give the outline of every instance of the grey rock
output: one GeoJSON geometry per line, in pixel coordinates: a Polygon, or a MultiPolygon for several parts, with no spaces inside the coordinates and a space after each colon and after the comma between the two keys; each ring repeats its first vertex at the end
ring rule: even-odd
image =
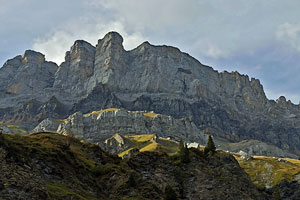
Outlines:
{"type": "Polygon", "coordinates": [[[62,118],[77,112],[88,113],[92,111],[111,107],[124,108],[128,110],[144,110],[171,116],[176,119],[187,118],[193,122],[200,131],[210,133],[216,137],[232,142],[239,142],[245,140],[257,140],[274,145],[284,150],[296,154],[300,153],[300,114],[299,105],[295,105],[281,96],[277,101],[267,100],[259,80],[234,72],[230,73],[225,71],[220,73],[202,64],[194,58],[174,47],[166,46],[155,46],[145,41],[135,49],[128,51],[124,50],[122,37],[116,32],[110,32],[94,46],[84,41],[76,41],[65,57],[65,61],[58,67],[53,63],[45,61],[44,56],[38,52],[26,51],[24,55],[8,60],[0,70],[0,120],[19,121],[25,119],[28,114],[32,117],[39,116],[36,120],[27,121],[28,127],[35,126],[42,120],[55,115],[62,118]],[[64,108],[62,112],[52,113],[51,108],[46,112],[39,108],[50,100],[53,95],[64,108]],[[32,99],[39,103],[34,112],[28,112],[23,108],[32,99]]]}
{"type": "Polygon", "coordinates": [[[4,134],[2,133],[6,134],[10,134],[11,132],[8,127],[4,125],[0,125],[0,134],[4,134]]]}
{"type": "Polygon", "coordinates": [[[267,144],[263,142],[255,140],[246,140],[236,143],[227,143],[221,142],[217,140],[216,142],[217,148],[235,153],[237,153],[245,157],[246,158],[248,158],[248,156],[255,156],[253,155],[260,156],[265,156],[280,157],[282,158],[287,157],[297,159],[299,158],[299,156],[295,154],[290,153],[287,151],[281,149],[273,145],[267,144]]]}
{"type": "Polygon", "coordinates": [[[150,113],[139,111],[129,111],[122,109],[118,109],[114,110],[98,112],[83,115],[82,113],[78,112],[63,120],[46,119],[39,124],[33,131],[34,132],[44,131],[57,132],[66,135],[71,132],[78,138],[94,143],[101,143],[104,141],[113,145],[126,145],[125,139],[119,135],[155,134],[161,137],[170,137],[170,138],[178,141],[182,139],[186,141],[195,142],[202,144],[206,144],[207,139],[207,135],[205,135],[198,129],[194,123],[186,119],[175,119],[170,116],[161,115],[147,116],[150,113]],[[115,136],[109,140],[105,140],[113,135],[115,136]]]}
{"type": "Polygon", "coordinates": [[[52,87],[54,80],[54,76],[58,67],[55,63],[51,62],[46,62],[43,54],[29,50],[27,50],[22,56],[18,56],[6,62],[0,70],[0,108],[15,107],[19,106],[25,103],[31,99],[39,99],[39,101],[43,101],[47,100],[46,88],[52,87]]]}
{"type": "Polygon", "coordinates": [[[98,144],[102,147],[102,149],[113,154],[118,154],[124,151],[130,147],[131,143],[132,142],[123,136],[117,133],[112,136],[112,137],[105,140],[104,143],[102,143],[98,144]]]}

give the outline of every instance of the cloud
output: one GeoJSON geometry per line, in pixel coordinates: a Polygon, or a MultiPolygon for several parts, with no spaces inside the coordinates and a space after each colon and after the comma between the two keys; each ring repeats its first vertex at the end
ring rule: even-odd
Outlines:
{"type": "Polygon", "coordinates": [[[300,59],[299,23],[300,15],[300,0],[294,0],[287,1],[275,0],[264,1],[258,0],[215,0],[211,1],[201,0],[191,0],[187,1],[179,0],[94,0],[47,0],[43,1],[35,0],[20,0],[10,1],[0,0],[0,22],[1,26],[0,39],[0,61],[24,52],[27,48],[33,48],[45,54],[48,60],[53,60],[59,63],[63,60],[64,54],[77,39],[83,39],[95,45],[98,39],[103,37],[108,31],[117,30],[124,38],[124,45],[126,49],[131,49],[146,40],[153,44],[163,44],[175,46],[197,58],[202,63],[210,65],[219,70],[238,71],[260,79],[266,89],[278,95],[286,94],[295,100],[300,92],[298,75],[300,59]]]}
{"type": "Polygon", "coordinates": [[[34,42],[33,47],[34,50],[45,53],[47,60],[50,60],[60,64],[64,59],[65,52],[69,50],[71,46],[76,40],[81,39],[85,40],[89,42],[93,45],[96,45],[98,40],[104,37],[104,35],[110,31],[116,31],[120,33],[124,38],[124,42],[123,44],[125,49],[131,49],[142,43],[144,40],[143,35],[137,32],[129,34],[124,30],[124,26],[118,22],[110,22],[97,20],[97,23],[90,24],[86,23],[86,19],[82,19],[80,23],[79,21],[74,22],[70,22],[64,26],[64,27],[54,31],[46,37],[36,39],[34,42]]]}
{"type": "Polygon", "coordinates": [[[290,46],[290,47],[295,49],[300,52],[300,24],[297,24],[286,23],[279,25],[276,35],[278,39],[284,42],[285,44],[290,46]]]}
{"type": "Polygon", "coordinates": [[[185,23],[191,22],[191,18],[196,18],[198,13],[198,0],[191,0],[187,3],[186,1],[178,0],[164,0],[163,2],[160,0],[126,0],[128,1],[120,0],[113,0],[115,1],[107,0],[98,1],[92,0],[89,4],[101,6],[109,10],[123,23],[138,31],[162,31],[162,29],[167,29],[170,27],[181,25],[185,23]]]}

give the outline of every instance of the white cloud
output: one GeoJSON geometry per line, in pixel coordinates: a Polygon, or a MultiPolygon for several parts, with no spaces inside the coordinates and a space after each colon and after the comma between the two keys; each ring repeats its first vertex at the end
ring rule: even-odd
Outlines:
{"type": "Polygon", "coordinates": [[[215,59],[223,58],[229,56],[226,52],[222,51],[220,47],[216,44],[211,42],[212,41],[205,40],[201,40],[201,39],[195,43],[192,47],[193,50],[198,52],[202,55],[215,59]]]}
{"type": "Polygon", "coordinates": [[[142,43],[144,39],[141,33],[137,32],[129,34],[124,30],[124,26],[118,22],[106,22],[100,21],[96,24],[89,24],[85,23],[85,19],[80,22],[71,22],[65,25],[57,30],[52,31],[52,33],[44,38],[39,38],[34,41],[33,48],[35,50],[43,53],[46,55],[46,59],[60,64],[64,59],[65,52],[68,51],[75,40],[82,39],[86,41],[91,43],[92,45],[96,45],[98,40],[104,37],[104,35],[110,31],[116,31],[120,33],[124,39],[123,45],[125,49],[131,49],[137,46],[142,43]]]}
{"type": "Polygon", "coordinates": [[[278,29],[276,33],[277,38],[282,41],[286,44],[295,49],[299,51],[300,51],[300,24],[297,24],[286,23],[279,25],[278,29]]]}

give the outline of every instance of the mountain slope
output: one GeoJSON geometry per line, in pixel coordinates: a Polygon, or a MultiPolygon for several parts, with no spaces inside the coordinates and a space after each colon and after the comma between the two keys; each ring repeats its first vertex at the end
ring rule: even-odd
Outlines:
{"type": "Polygon", "coordinates": [[[40,53],[28,51],[22,56],[18,56],[8,61],[0,70],[1,81],[0,86],[0,120],[15,123],[22,123],[27,116],[33,119],[25,122],[26,128],[30,129],[39,122],[48,117],[63,118],[78,111],[85,113],[110,107],[123,108],[130,110],[144,110],[169,115],[175,118],[189,118],[201,131],[209,128],[213,135],[223,138],[232,142],[237,142],[247,139],[253,139],[277,146],[293,153],[299,154],[300,146],[300,114],[299,105],[295,105],[281,96],[276,102],[267,99],[259,80],[234,72],[230,73],[226,72],[219,73],[211,68],[202,64],[192,57],[176,48],[168,46],[155,46],[145,42],[133,50],[125,51],[122,44],[123,39],[117,32],[110,32],[94,46],[84,41],[76,41],[65,57],[65,61],[58,68],[55,64],[46,62],[40,53]],[[22,77],[27,77],[28,73],[27,69],[31,71],[36,75],[21,83],[22,77]],[[52,96],[57,100],[55,105],[46,107],[52,96]],[[26,106],[31,99],[38,103],[31,109],[26,106]],[[34,71],[45,68],[41,73],[35,74],[34,71]],[[64,109],[53,109],[60,106],[64,109]]]}
{"type": "MultiPolygon", "coordinates": [[[[255,156],[251,157],[243,152],[239,154],[233,154],[240,165],[250,177],[252,182],[259,188],[264,189],[268,189],[268,191],[276,192],[279,190],[282,194],[282,198],[292,199],[296,199],[300,197],[300,195],[295,188],[300,187],[300,161],[295,159],[270,157],[264,156],[255,156]],[[290,184],[292,188],[289,189],[290,184]]],[[[171,155],[176,155],[179,149],[179,144],[174,141],[163,138],[160,138],[155,135],[146,135],[124,136],[116,133],[114,136],[106,140],[101,146],[108,151],[114,153],[119,153],[119,156],[126,157],[127,153],[130,156],[132,152],[138,152],[136,149],[140,151],[165,152],[171,155]]],[[[200,149],[204,148],[202,145],[200,149]]]]}
{"type": "Polygon", "coordinates": [[[101,150],[98,146],[86,143],[82,143],[77,139],[52,133],[39,133],[31,135],[23,136],[1,134],[0,139],[0,156],[1,160],[0,177],[0,198],[7,199],[129,199],[163,199],[167,185],[171,186],[180,199],[265,199],[269,197],[256,189],[245,172],[240,168],[234,157],[223,152],[218,152],[203,158],[203,152],[196,149],[190,151],[191,162],[187,164],[181,163],[177,157],[170,157],[163,153],[151,152],[136,153],[127,159],[122,160],[101,150]]]}

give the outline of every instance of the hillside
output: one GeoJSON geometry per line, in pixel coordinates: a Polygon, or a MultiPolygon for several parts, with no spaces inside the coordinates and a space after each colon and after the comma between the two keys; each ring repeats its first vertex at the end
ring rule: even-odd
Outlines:
{"type": "MultiPolygon", "coordinates": [[[[295,159],[283,158],[279,158],[263,156],[254,156],[252,157],[244,153],[239,154],[233,154],[237,160],[239,164],[245,171],[250,177],[252,182],[259,188],[263,189],[266,188],[266,189],[275,188],[285,181],[290,182],[297,181],[300,185],[300,161],[295,159]]],[[[133,149],[139,149],[139,151],[165,152],[171,155],[176,155],[179,147],[177,142],[164,138],[160,138],[155,135],[143,135],[127,136],[123,136],[119,134],[115,134],[114,136],[106,140],[101,146],[108,151],[112,153],[118,153],[120,157],[124,157],[133,149]]],[[[202,145],[200,148],[201,149],[205,148],[202,145]]]]}
{"type": "Polygon", "coordinates": [[[273,187],[277,185],[281,182],[285,180],[289,182],[296,181],[300,184],[300,160],[291,159],[285,158],[280,158],[261,156],[255,156],[250,159],[241,159],[240,154],[235,156],[238,161],[240,165],[250,176],[254,184],[261,188],[269,188],[273,187]]]}
{"type": "Polygon", "coordinates": [[[8,60],[0,70],[0,120],[7,124],[20,126],[20,128],[30,131],[40,122],[46,118],[63,119],[77,112],[87,113],[108,108],[122,108],[131,111],[144,111],[157,113],[170,116],[176,119],[187,118],[201,131],[210,130],[211,134],[224,140],[237,143],[246,140],[258,140],[299,156],[300,148],[300,114],[299,105],[294,105],[283,96],[274,101],[266,99],[263,87],[257,79],[242,75],[237,72],[219,72],[208,66],[204,65],[194,58],[174,47],[152,45],[148,42],[144,42],[133,50],[127,51],[123,48],[123,37],[115,32],[110,32],[94,46],[82,40],[75,41],[73,45],[65,55],[65,61],[60,65],[45,60],[45,55],[28,49],[24,54],[8,60]]]}
{"type": "Polygon", "coordinates": [[[170,157],[164,153],[152,152],[144,152],[136,153],[125,159],[119,158],[103,151],[96,145],[81,142],[77,139],[52,133],[38,133],[26,136],[1,134],[0,139],[0,155],[1,159],[0,178],[0,198],[5,199],[127,199],[164,199],[165,189],[169,185],[180,199],[267,199],[266,194],[256,189],[245,172],[240,168],[234,157],[223,152],[219,152],[206,156],[198,149],[190,149],[190,163],[182,163],[178,157],[174,156],[170,157]]]}

